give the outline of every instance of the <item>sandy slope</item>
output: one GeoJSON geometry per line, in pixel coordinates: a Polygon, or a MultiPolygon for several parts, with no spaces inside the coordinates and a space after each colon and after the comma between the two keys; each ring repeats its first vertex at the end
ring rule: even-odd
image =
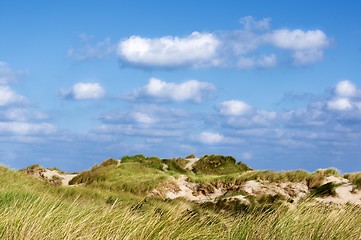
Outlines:
{"type": "MultiPolygon", "coordinates": [[[[265,181],[258,181],[250,180],[238,186],[233,186],[233,189],[244,192],[250,195],[281,195],[288,199],[292,199],[295,204],[301,199],[311,193],[306,184],[302,183],[285,182],[281,183],[272,183],[265,181]]],[[[165,197],[170,199],[183,198],[193,201],[198,201],[202,202],[207,201],[213,201],[217,198],[225,195],[228,191],[232,191],[228,185],[227,187],[220,185],[214,188],[212,192],[206,193],[203,191],[199,191],[200,184],[189,182],[186,175],[182,175],[177,179],[173,179],[173,186],[177,186],[170,189],[163,189],[165,192],[165,197]]],[[[337,196],[332,196],[321,198],[316,198],[317,201],[328,203],[344,204],[349,202],[350,203],[361,205],[361,191],[354,190],[352,185],[347,179],[331,176],[325,179],[324,183],[333,182],[341,185],[336,188],[337,196]]],[[[238,199],[244,201],[248,201],[242,194],[229,197],[229,199],[238,199]]],[[[194,162],[188,166],[191,167],[194,162]]]]}
{"type": "Polygon", "coordinates": [[[175,185],[178,187],[178,191],[170,190],[165,194],[167,198],[172,199],[179,198],[183,198],[194,201],[209,201],[223,195],[225,192],[220,189],[216,189],[213,193],[205,195],[201,193],[195,191],[196,185],[195,183],[189,182],[187,180],[187,176],[182,174],[179,178],[174,180],[175,185]]]}
{"type": "Polygon", "coordinates": [[[186,164],[185,169],[187,169],[192,170],[193,168],[193,164],[199,160],[201,158],[187,158],[186,160],[190,161],[186,164]]]}
{"type": "Polygon", "coordinates": [[[44,172],[40,173],[42,174],[44,178],[51,179],[55,176],[59,177],[61,179],[62,183],[63,186],[67,186],[69,185],[69,181],[76,176],[78,175],[76,174],[65,174],[57,172],[59,171],[54,170],[44,169],[44,172]]]}
{"type": "Polygon", "coordinates": [[[337,184],[342,184],[336,188],[336,190],[337,196],[333,197],[331,196],[323,198],[317,198],[318,201],[326,203],[331,203],[342,204],[351,203],[361,205],[361,191],[359,190],[354,189],[352,185],[349,180],[342,178],[332,176],[328,177],[327,177],[325,182],[323,183],[333,182],[337,184]]]}

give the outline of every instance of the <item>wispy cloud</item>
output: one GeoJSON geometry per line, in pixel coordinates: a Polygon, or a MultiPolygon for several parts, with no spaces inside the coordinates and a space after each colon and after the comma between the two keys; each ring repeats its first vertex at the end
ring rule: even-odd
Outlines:
{"type": "Polygon", "coordinates": [[[101,41],[95,42],[93,42],[93,36],[91,36],[83,33],[79,35],[80,42],[79,46],[75,47],[71,47],[69,48],[67,53],[69,57],[76,59],[74,60],[83,61],[93,59],[101,59],[107,56],[116,54],[115,53],[116,48],[116,44],[112,43],[111,39],[107,38],[101,41]]]}
{"type": "Polygon", "coordinates": [[[19,76],[26,74],[26,71],[14,70],[13,70],[7,62],[1,61],[0,62],[0,84],[7,84],[10,82],[16,81],[17,80],[19,76]]]}
{"type": "Polygon", "coordinates": [[[38,123],[18,122],[0,122],[0,133],[4,134],[5,133],[19,135],[33,135],[46,134],[50,134],[55,132],[57,128],[51,124],[47,123],[38,123]]]}

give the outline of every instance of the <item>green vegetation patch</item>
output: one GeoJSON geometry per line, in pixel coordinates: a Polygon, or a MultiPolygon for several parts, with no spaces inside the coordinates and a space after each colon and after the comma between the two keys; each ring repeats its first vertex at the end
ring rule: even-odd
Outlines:
{"type": "Polygon", "coordinates": [[[176,159],[166,159],[162,160],[164,164],[166,164],[168,169],[167,170],[178,173],[183,174],[187,173],[187,171],[188,170],[184,169],[186,164],[187,159],[186,161],[184,158],[180,158],[176,159]]]}
{"type": "Polygon", "coordinates": [[[215,155],[205,155],[196,162],[193,166],[193,170],[196,174],[219,175],[229,174],[236,173],[240,173],[248,170],[252,169],[245,164],[240,162],[238,164],[236,161],[233,157],[229,156],[215,155]]]}
{"type": "Polygon", "coordinates": [[[125,156],[121,158],[121,163],[126,163],[133,162],[139,163],[147,167],[156,169],[161,170],[163,169],[163,163],[161,159],[157,157],[146,157],[143,155],[137,155],[133,156],[125,156]]]}
{"type": "Polygon", "coordinates": [[[94,167],[91,170],[82,172],[69,182],[70,185],[79,184],[85,184],[93,187],[110,190],[123,191],[138,194],[145,193],[155,188],[160,184],[164,182],[168,179],[168,175],[161,171],[139,161],[124,161],[118,166],[114,164],[107,164],[94,167]]]}

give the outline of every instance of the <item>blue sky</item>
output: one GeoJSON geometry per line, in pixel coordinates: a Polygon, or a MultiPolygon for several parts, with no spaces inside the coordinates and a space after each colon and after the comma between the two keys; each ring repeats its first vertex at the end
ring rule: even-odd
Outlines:
{"type": "Polygon", "coordinates": [[[282,170],[303,168],[309,170],[327,167],[336,167],[343,171],[361,171],[361,165],[361,27],[360,4],[356,1],[271,1],[78,1],[0,1],[0,163],[15,168],[21,168],[36,163],[46,166],[55,166],[71,171],[86,169],[106,158],[135,154],[156,155],[162,157],[177,157],[190,155],[217,154],[231,155],[257,169],[271,169],[282,170]]]}

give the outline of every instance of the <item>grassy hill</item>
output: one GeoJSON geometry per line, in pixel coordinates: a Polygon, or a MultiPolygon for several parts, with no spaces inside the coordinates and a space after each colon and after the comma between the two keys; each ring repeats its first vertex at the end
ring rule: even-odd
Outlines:
{"type": "Polygon", "coordinates": [[[345,189],[350,189],[350,196],[359,196],[361,173],[341,175],[334,169],[320,170],[312,173],[300,170],[286,172],[256,171],[228,156],[209,155],[199,159],[192,156],[187,158],[165,159],[137,155],[124,157],[120,159],[108,159],[86,171],[79,173],[69,182],[69,186],[61,186],[59,179],[66,174],[57,169],[46,169],[36,165],[20,171],[16,171],[0,166],[0,239],[354,239],[359,239],[361,235],[361,206],[353,203],[341,204],[324,203],[329,199],[338,200],[345,189]],[[193,198],[187,198],[187,194],[191,194],[193,198]]]}

